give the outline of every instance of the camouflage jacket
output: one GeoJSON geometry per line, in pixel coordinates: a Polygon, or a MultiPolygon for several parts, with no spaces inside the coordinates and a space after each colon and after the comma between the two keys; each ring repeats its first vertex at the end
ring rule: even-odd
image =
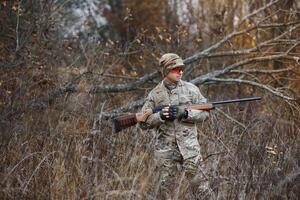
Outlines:
{"type": "MultiPolygon", "coordinates": [[[[142,112],[148,109],[152,109],[158,106],[167,105],[174,105],[193,104],[206,103],[206,99],[202,95],[197,87],[191,83],[184,81],[180,80],[178,83],[176,88],[172,90],[167,89],[164,84],[163,81],[154,88],[149,94],[143,107],[142,108],[142,112]]],[[[170,121],[163,121],[160,117],[159,113],[156,113],[149,116],[146,122],[140,124],[142,129],[156,128],[159,135],[162,135],[167,138],[172,139],[179,137],[186,136],[191,134],[195,136],[197,133],[196,123],[205,120],[209,116],[209,112],[205,111],[197,110],[188,110],[188,115],[187,119],[170,121]]]]}

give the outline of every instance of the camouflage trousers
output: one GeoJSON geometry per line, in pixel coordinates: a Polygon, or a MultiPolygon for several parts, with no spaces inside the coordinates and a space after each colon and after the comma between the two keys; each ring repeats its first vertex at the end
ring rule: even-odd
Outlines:
{"type": "MultiPolygon", "coordinates": [[[[155,156],[157,169],[159,172],[159,176],[158,193],[162,199],[172,199],[172,196],[177,194],[178,191],[183,191],[185,195],[193,195],[200,194],[199,187],[204,184],[207,180],[206,172],[202,158],[200,150],[200,146],[197,137],[192,133],[188,135],[184,135],[174,138],[166,137],[162,137],[158,138],[155,147],[155,156]],[[180,186],[178,185],[182,179],[185,182],[180,186]],[[185,179],[181,178],[185,177],[185,179]]],[[[187,197],[182,199],[198,199],[194,197],[187,197]]]]}
{"type": "Polygon", "coordinates": [[[162,184],[170,184],[178,172],[185,172],[187,178],[191,178],[197,173],[199,169],[199,165],[202,160],[200,150],[200,146],[197,139],[196,135],[192,134],[186,136],[180,136],[175,138],[163,137],[158,138],[155,147],[155,157],[157,164],[157,168],[160,172],[160,180],[162,184]]]}

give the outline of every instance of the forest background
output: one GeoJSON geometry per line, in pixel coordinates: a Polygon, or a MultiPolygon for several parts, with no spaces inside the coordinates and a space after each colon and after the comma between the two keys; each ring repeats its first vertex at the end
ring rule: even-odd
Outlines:
{"type": "MultiPolygon", "coordinates": [[[[262,96],[262,101],[224,106],[212,111],[210,120],[198,125],[199,139],[206,165],[211,171],[210,183],[212,199],[297,199],[300,195],[300,99],[300,2],[296,0],[213,0],[209,1],[199,0],[71,0],[1,0],[0,5],[0,144],[0,173],[1,197],[8,199],[30,198],[39,199],[156,199],[157,174],[153,165],[153,135],[136,127],[130,128],[117,134],[112,133],[110,117],[139,110],[147,94],[161,79],[158,68],[158,60],[163,53],[174,52],[183,57],[187,68],[184,73],[184,79],[197,85],[208,100],[234,99],[249,96],[262,96]]],[[[188,196],[184,186],[185,180],[180,180],[173,197],[181,199],[188,196]]]]}

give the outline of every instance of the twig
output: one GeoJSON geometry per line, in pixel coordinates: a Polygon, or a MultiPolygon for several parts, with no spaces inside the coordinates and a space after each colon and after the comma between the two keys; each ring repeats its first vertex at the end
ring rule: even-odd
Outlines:
{"type": "Polygon", "coordinates": [[[293,101],[297,100],[297,99],[283,95],[283,94],[277,91],[276,90],[276,89],[269,86],[252,81],[239,79],[235,79],[227,78],[229,79],[214,78],[210,78],[211,81],[222,82],[233,82],[245,84],[255,86],[268,91],[276,96],[280,97],[286,100],[293,101]]]}
{"type": "Polygon", "coordinates": [[[28,158],[29,158],[34,155],[37,154],[41,154],[44,152],[36,152],[32,153],[26,156],[15,165],[8,173],[2,182],[3,184],[5,182],[10,175],[22,162],[28,158]]]}
{"type": "Polygon", "coordinates": [[[122,188],[123,189],[125,189],[125,187],[122,180],[120,176],[110,165],[106,164],[103,160],[96,158],[84,156],[82,156],[81,159],[86,160],[90,162],[93,162],[98,164],[98,163],[102,165],[112,172],[113,176],[114,174],[115,176],[119,181],[122,188]]]}
{"type": "Polygon", "coordinates": [[[215,152],[217,153],[212,153],[203,158],[203,162],[212,156],[223,154],[227,153],[228,152],[215,152]]]}
{"type": "Polygon", "coordinates": [[[18,8],[17,15],[17,22],[15,32],[16,30],[16,47],[15,52],[16,52],[18,51],[20,47],[19,44],[19,25],[20,19],[19,21],[20,15],[20,5],[22,1],[23,0],[19,1],[18,2],[18,6],[17,10],[18,8]]]}
{"type": "Polygon", "coordinates": [[[31,180],[37,171],[40,167],[43,162],[51,155],[57,152],[58,151],[54,151],[50,153],[43,158],[35,169],[30,177],[26,183],[22,191],[24,193],[26,190],[31,180]]]}
{"type": "Polygon", "coordinates": [[[263,70],[255,69],[235,70],[231,70],[231,73],[261,73],[265,74],[280,73],[290,71],[296,68],[294,67],[289,67],[289,68],[274,70],[263,70]]]}
{"type": "Polygon", "coordinates": [[[116,78],[125,79],[134,80],[138,80],[139,78],[140,77],[125,76],[119,75],[107,74],[93,73],[93,74],[104,77],[116,78]]]}
{"type": "Polygon", "coordinates": [[[291,51],[300,44],[300,41],[297,42],[289,48],[286,52],[286,54],[290,53],[290,51],[291,51]]]}
{"type": "Polygon", "coordinates": [[[253,16],[266,9],[280,1],[281,0],[274,0],[276,1],[272,1],[264,6],[258,9],[242,18],[241,22],[238,24],[240,25],[247,19],[252,17],[253,16]]]}
{"type": "Polygon", "coordinates": [[[240,126],[244,129],[248,128],[245,126],[247,125],[245,125],[232,117],[227,114],[220,109],[218,108],[215,109],[223,115],[230,120],[234,122],[240,126]]]}

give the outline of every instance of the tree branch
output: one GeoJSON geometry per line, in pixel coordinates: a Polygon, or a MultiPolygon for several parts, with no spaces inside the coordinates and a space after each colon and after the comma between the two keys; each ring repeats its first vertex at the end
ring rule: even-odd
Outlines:
{"type": "Polygon", "coordinates": [[[211,78],[207,81],[223,82],[240,83],[255,86],[265,90],[273,94],[274,95],[282,98],[289,101],[293,101],[297,100],[297,98],[293,98],[285,95],[281,93],[275,88],[259,83],[253,81],[238,79],[233,79],[229,78],[225,79],[217,78],[211,78]]]}
{"type": "Polygon", "coordinates": [[[298,64],[300,57],[290,56],[285,55],[285,52],[284,54],[276,55],[269,56],[257,57],[252,58],[241,61],[240,61],[229,66],[224,68],[223,70],[219,70],[203,75],[200,76],[190,81],[192,83],[196,85],[201,84],[210,80],[211,78],[220,76],[225,74],[231,72],[231,70],[235,69],[242,66],[249,64],[253,62],[258,62],[270,60],[281,59],[287,59],[296,61],[298,64]]]}
{"type": "Polygon", "coordinates": [[[256,69],[240,70],[231,70],[232,73],[258,73],[267,74],[280,73],[290,71],[296,68],[294,67],[289,67],[289,68],[274,70],[262,70],[256,69]]]}
{"type": "Polygon", "coordinates": [[[156,71],[152,73],[144,76],[140,78],[136,81],[131,83],[124,84],[110,85],[100,85],[92,87],[89,91],[89,93],[93,93],[110,92],[121,92],[130,91],[136,89],[142,85],[143,84],[159,75],[160,71],[156,71]]]}

